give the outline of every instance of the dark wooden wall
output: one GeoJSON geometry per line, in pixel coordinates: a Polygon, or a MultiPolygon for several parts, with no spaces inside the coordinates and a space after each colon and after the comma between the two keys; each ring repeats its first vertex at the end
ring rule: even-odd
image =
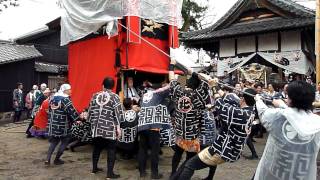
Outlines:
{"type": "Polygon", "coordinates": [[[16,84],[19,82],[23,83],[24,89],[23,87],[24,96],[31,90],[33,85],[38,85],[39,87],[41,83],[46,83],[48,86],[48,76],[56,76],[58,75],[53,73],[39,72],[35,72],[34,64],[37,59],[31,59],[7,64],[0,65],[0,112],[5,112],[12,111],[12,92],[17,86],[16,84]]]}
{"type": "Polygon", "coordinates": [[[17,82],[19,82],[23,83],[24,87],[24,94],[25,94],[31,89],[33,84],[34,84],[34,65],[35,59],[31,59],[29,60],[25,60],[23,61],[0,65],[0,112],[3,112],[12,111],[12,94],[13,90],[17,87],[17,82]]]}
{"type": "Polygon", "coordinates": [[[60,46],[60,31],[56,30],[49,30],[39,34],[29,37],[15,41],[19,44],[32,45],[34,45],[39,52],[44,56],[39,59],[39,61],[44,62],[67,65],[68,63],[68,51],[67,46],[60,46]]]}

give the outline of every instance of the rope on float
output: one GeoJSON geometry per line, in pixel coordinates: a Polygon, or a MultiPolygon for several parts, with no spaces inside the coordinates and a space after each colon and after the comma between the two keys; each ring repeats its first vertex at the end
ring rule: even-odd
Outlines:
{"type": "MultiPolygon", "coordinates": [[[[124,28],[131,33],[136,36],[140,39],[145,42],[149,45],[157,50],[166,56],[170,58],[172,57],[167,53],[162,50],[155,45],[150,42],[138,34],[134,32],[124,25],[120,23],[119,24],[120,26],[124,28]]],[[[225,86],[231,89],[239,92],[243,94],[245,94],[252,97],[255,97],[255,95],[248,93],[244,91],[240,91],[238,90],[234,87],[229,85],[229,84],[218,82],[219,85],[225,86]]],[[[272,100],[261,97],[261,99],[268,102],[272,102],[272,100]]],[[[185,68],[187,68],[182,65],[182,64],[178,63],[185,68]]]]}

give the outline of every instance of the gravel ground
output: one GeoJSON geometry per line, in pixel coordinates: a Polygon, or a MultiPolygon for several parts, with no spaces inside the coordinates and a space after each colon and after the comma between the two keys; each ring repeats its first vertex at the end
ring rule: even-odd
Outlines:
{"type": "MultiPolygon", "coordinates": [[[[44,159],[45,159],[48,146],[47,140],[32,138],[26,139],[24,133],[27,121],[17,124],[9,124],[0,127],[0,179],[3,180],[59,180],[99,180],[105,179],[105,171],[94,175],[90,173],[91,167],[91,145],[77,148],[75,153],[66,150],[62,158],[65,161],[65,164],[60,166],[53,166],[48,167],[44,166],[44,159]]],[[[254,173],[258,163],[258,160],[247,160],[242,158],[235,163],[226,163],[219,166],[216,172],[215,179],[224,180],[249,180],[254,173]]],[[[115,167],[115,172],[122,174],[120,179],[127,180],[133,180],[140,179],[137,167],[137,160],[122,160],[118,156],[115,167]]],[[[159,168],[160,172],[164,174],[164,179],[168,179],[171,169],[171,158],[173,153],[170,148],[163,148],[163,154],[160,158],[159,168]]],[[[255,144],[259,157],[262,154],[265,142],[265,139],[255,139],[258,141],[255,144]]],[[[198,180],[206,176],[208,171],[207,169],[196,172],[193,179],[198,180]]],[[[104,151],[99,162],[100,167],[106,167],[106,151],[104,151]]],[[[246,146],[243,153],[245,155],[250,155],[249,151],[246,146]]],[[[144,179],[149,179],[150,171],[148,171],[148,177],[144,179]]]]}

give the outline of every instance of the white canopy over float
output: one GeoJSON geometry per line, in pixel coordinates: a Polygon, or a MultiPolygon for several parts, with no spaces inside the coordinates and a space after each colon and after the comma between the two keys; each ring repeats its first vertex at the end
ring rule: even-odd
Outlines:
{"type": "Polygon", "coordinates": [[[61,17],[61,45],[65,45],[70,42],[78,40],[90,34],[95,32],[104,25],[108,23],[105,30],[106,34],[112,36],[117,34],[117,20],[121,19],[125,16],[135,16],[146,19],[150,19],[156,22],[181,27],[182,23],[181,9],[183,0],[138,0],[140,1],[132,0],[97,0],[93,1],[89,0],[61,0],[61,5],[64,9],[64,13],[61,17]],[[169,8],[173,11],[168,11],[169,8]]]}

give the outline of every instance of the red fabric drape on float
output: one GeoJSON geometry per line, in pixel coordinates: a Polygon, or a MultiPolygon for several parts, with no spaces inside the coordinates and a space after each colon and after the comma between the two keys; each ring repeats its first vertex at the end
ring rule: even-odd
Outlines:
{"type": "MultiPolygon", "coordinates": [[[[140,71],[161,74],[167,74],[168,72],[169,58],[161,52],[147,44],[147,43],[143,41],[142,40],[140,44],[133,43],[129,43],[128,46],[128,55],[129,53],[128,60],[128,67],[135,70],[140,71]]],[[[142,37],[163,51],[167,53],[169,52],[168,43],[168,41],[164,41],[162,40],[145,37],[142,37]]],[[[126,65],[126,44],[122,48],[122,52],[121,57],[122,61],[122,65],[126,65]]]]}
{"type": "Polygon", "coordinates": [[[117,71],[115,67],[115,51],[117,42],[115,37],[110,39],[106,36],[102,36],[100,37],[91,39],[77,42],[70,44],[68,53],[69,57],[69,81],[72,87],[72,93],[71,97],[74,104],[77,110],[80,111],[89,106],[89,102],[93,94],[94,93],[102,90],[102,82],[105,77],[108,76],[114,77],[116,83],[116,75],[117,71]]]}
{"type": "MultiPolygon", "coordinates": [[[[147,44],[147,43],[141,40],[141,43],[127,43],[127,32],[121,32],[118,36],[108,39],[108,37],[104,36],[76,42],[69,45],[69,81],[72,87],[72,99],[74,104],[78,111],[80,111],[89,106],[89,102],[93,94],[94,93],[102,89],[102,80],[107,76],[114,77],[116,83],[116,74],[119,69],[115,68],[115,57],[117,46],[121,46],[121,53],[120,55],[122,67],[126,67],[126,47],[128,44],[128,68],[140,71],[161,74],[168,74],[169,58],[161,52],[147,44]]],[[[148,41],[163,51],[169,54],[169,40],[162,40],[151,38],[143,37],[148,41]]],[[[179,39],[177,37],[172,43],[176,45],[178,44],[173,42],[179,39]]]]}

